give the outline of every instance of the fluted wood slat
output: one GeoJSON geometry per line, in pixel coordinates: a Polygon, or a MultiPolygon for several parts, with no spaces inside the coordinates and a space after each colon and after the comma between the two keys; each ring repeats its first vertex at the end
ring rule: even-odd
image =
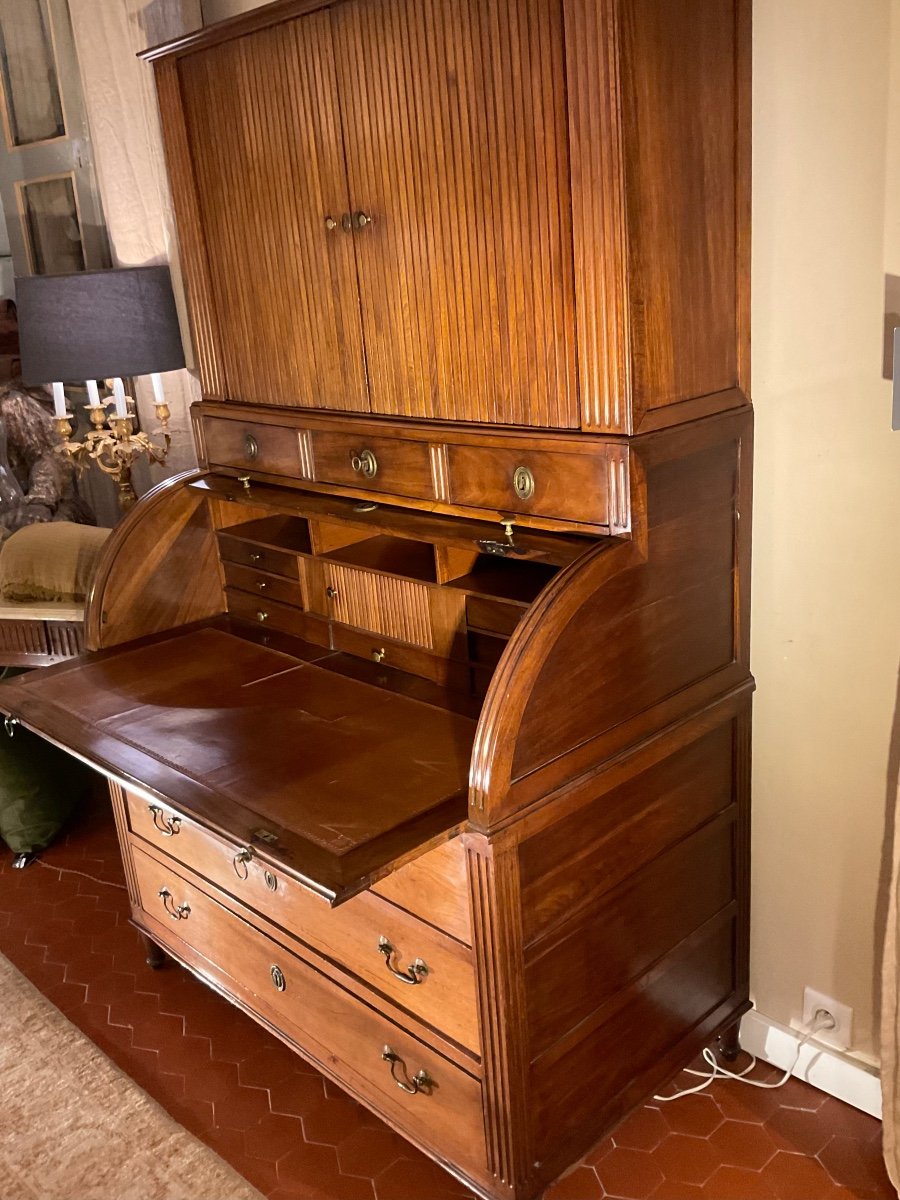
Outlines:
{"type": "Polygon", "coordinates": [[[429,601],[429,590],[424,585],[390,576],[360,571],[337,564],[329,564],[327,569],[331,584],[336,594],[333,599],[333,617],[339,622],[427,649],[434,649],[434,642],[429,601]]]}
{"type": "Polygon", "coordinates": [[[185,116],[193,155],[198,201],[207,242],[216,248],[209,261],[210,286],[221,332],[221,349],[230,399],[358,411],[368,409],[353,240],[339,228],[328,232],[325,217],[337,219],[349,208],[329,16],[314,14],[191,55],[179,62],[185,116]]]}
{"type": "Polygon", "coordinates": [[[561,5],[540,0],[389,0],[376,4],[356,2],[332,9],[352,208],[371,214],[375,223],[355,234],[372,411],[400,415],[573,428],[579,425],[575,370],[571,213],[566,203],[568,163],[561,5]]]}

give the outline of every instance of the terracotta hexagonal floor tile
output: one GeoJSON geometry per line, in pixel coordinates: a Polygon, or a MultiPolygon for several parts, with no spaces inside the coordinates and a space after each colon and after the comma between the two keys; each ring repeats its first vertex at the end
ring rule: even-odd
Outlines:
{"type": "Polygon", "coordinates": [[[817,1156],[835,1183],[851,1190],[892,1197],[893,1193],[878,1142],[862,1141],[852,1137],[834,1136],[817,1156]]]}
{"type": "Polygon", "coordinates": [[[820,1118],[819,1114],[808,1110],[780,1108],[768,1118],[763,1128],[767,1131],[779,1149],[814,1157],[827,1143],[831,1136],[831,1130],[820,1118]]]}
{"type": "Polygon", "coordinates": [[[652,1195],[650,1200],[703,1200],[704,1193],[700,1187],[673,1180],[664,1180],[658,1189],[652,1195]]]}
{"type": "Polygon", "coordinates": [[[616,1129],[612,1140],[616,1146],[647,1151],[653,1150],[662,1142],[669,1132],[669,1128],[658,1109],[648,1106],[638,1110],[629,1117],[616,1129]]]}
{"type": "Polygon", "coordinates": [[[359,1127],[336,1147],[341,1171],[345,1174],[374,1178],[381,1174],[400,1158],[408,1156],[408,1143],[386,1126],[374,1129],[359,1127]]]}
{"type": "Polygon", "coordinates": [[[346,1096],[325,1099],[303,1116],[303,1126],[306,1139],[311,1142],[329,1145],[335,1147],[355,1132],[359,1125],[360,1106],[353,1100],[346,1096]]]}
{"type": "Polygon", "coordinates": [[[646,1200],[663,1181],[664,1173],[647,1152],[615,1147],[595,1168],[599,1179],[608,1195],[626,1200],[646,1200]]]}
{"type": "MultiPolygon", "coordinates": [[[[732,1166],[720,1166],[701,1189],[704,1200],[775,1200],[776,1196],[770,1182],[757,1173],[740,1167],[732,1166]]],[[[810,1194],[805,1200],[819,1200],[815,1194],[810,1194]]]]}
{"type": "Polygon", "coordinates": [[[564,1176],[545,1191],[542,1200],[603,1200],[606,1193],[600,1183],[594,1170],[585,1166],[577,1166],[575,1170],[564,1176]]]}
{"type": "Polygon", "coordinates": [[[707,1139],[686,1134],[670,1133],[653,1153],[652,1159],[662,1170],[665,1178],[696,1185],[703,1185],[720,1164],[720,1158],[707,1139]]]}
{"type": "Polygon", "coordinates": [[[826,1170],[816,1159],[808,1158],[800,1154],[779,1151],[760,1174],[760,1178],[770,1185],[778,1200],[834,1200],[835,1186],[826,1170]]]}
{"type": "Polygon", "coordinates": [[[727,1120],[710,1135],[709,1142],[724,1164],[756,1171],[760,1170],[774,1155],[778,1148],[768,1130],[763,1126],[742,1122],[727,1120]]]}
{"type": "Polygon", "coordinates": [[[724,1118],[712,1096],[703,1094],[685,1096],[677,1100],[662,1104],[660,1109],[663,1120],[672,1132],[706,1138],[721,1124],[724,1118]]]}

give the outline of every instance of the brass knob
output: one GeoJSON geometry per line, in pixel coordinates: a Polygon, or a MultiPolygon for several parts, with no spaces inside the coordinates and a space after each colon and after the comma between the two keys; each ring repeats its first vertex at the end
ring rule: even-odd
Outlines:
{"type": "Polygon", "coordinates": [[[329,215],[325,219],[325,223],[326,229],[330,232],[337,228],[338,222],[334,218],[329,215]]]}
{"type": "Polygon", "coordinates": [[[242,475],[238,477],[238,482],[241,483],[246,490],[249,490],[251,485],[251,479],[250,475],[242,475]]]}
{"type": "Polygon", "coordinates": [[[337,598],[339,594],[337,589],[330,585],[326,587],[326,595],[329,599],[333,599],[337,598]]]}
{"type": "Polygon", "coordinates": [[[255,563],[261,561],[262,557],[261,553],[257,551],[252,551],[249,556],[251,561],[255,563]]]}
{"type": "Polygon", "coordinates": [[[258,590],[263,591],[267,589],[268,585],[266,581],[262,580],[258,580],[256,584],[258,590]]]}
{"type": "Polygon", "coordinates": [[[261,624],[268,620],[269,613],[263,610],[258,610],[256,614],[258,620],[261,624]]]}
{"type": "Polygon", "coordinates": [[[372,660],[377,663],[381,663],[385,659],[386,652],[384,648],[373,649],[371,653],[372,660]]]}
{"type": "Polygon", "coordinates": [[[353,221],[355,228],[362,230],[373,223],[373,218],[369,215],[362,211],[357,211],[353,217],[353,221]]]}

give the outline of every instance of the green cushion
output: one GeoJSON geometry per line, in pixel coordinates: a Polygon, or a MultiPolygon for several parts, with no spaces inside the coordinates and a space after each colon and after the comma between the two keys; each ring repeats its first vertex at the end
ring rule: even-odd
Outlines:
{"type": "Polygon", "coordinates": [[[92,778],[90,769],[38,736],[17,726],[12,739],[0,730],[0,836],[15,854],[37,852],[50,844],[87,791],[92,778]]]}

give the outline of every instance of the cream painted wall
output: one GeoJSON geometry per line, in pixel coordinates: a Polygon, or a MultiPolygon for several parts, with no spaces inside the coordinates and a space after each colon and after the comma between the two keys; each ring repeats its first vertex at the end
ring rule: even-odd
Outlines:
{"type": "MultiPolygon", "coordinates": [[[[136,58],[137,51],[201,25],[200,0],[68,0],[82,73],[83,87],[97,177],[115,266],[135,266],[172,261],[177,280],[177,250],[151,68],[136,58]]],[[[165,468],[142,466],[135,479],[141,493],[154,481],[197,464],[187,406],[200,396],[199,386],[186,370],[163,376],[171,413],[172,447],[165,468]]],[[[144,429],[152,431],[156,426],[149,379],[136,380],[136,398],[144,429]]]]}
{"type": "Polygon", "coordinates": [[[202,0],[204,24],[209,24],[235,16],[268,3],[270,0],[202,0]]]}
{"type": "MultiPolygon", "coordinates": [[[[875,981],[879,890],[886,808],[896,794],[896,756],[889,771],[900,659],[900,434],[890,432],[890,385],[880,379],[884,271],[900,274],[900,0],[789,0],[754,0],[753,394],[756,407],[756,490],[754,524],[753,665],[757,680],[754,782],[753,992],[760,1012],[786,1025],[799,1018],[806,984],[854,1007],[853,1052],[866,1059],[877,1054],[875,981]],[[886,154],[889,107],[892,134],[886,154]]],[[[259,6],[252,0],[203,0],[206,22],[259,6]]]]}
{"type": "MultiPolygon", "coordinates": [[[[888,779],[900,657],[900,434],[890,433],[890,385],[880,379],[885,242],[886,144],[890,91],[890,46],[900,35],[900,23],[891,28],[891,0],[849,5],[843,0],[756,0],[754,7],[754,150],[753,393],[756,410],[756,493],[754,519],[753,666],[757,679],[754,786],[755,836],[752,984],[759,1010],[784,1024],[800,1015],[804,985],[811,985],[855,1009],[854,1052],[874,1055],[876,915],[886,807],[896,794],[896,778],[888,779]]],[[[892,189],[890,224],[900,223],[900,194],[892,189]]]]}

